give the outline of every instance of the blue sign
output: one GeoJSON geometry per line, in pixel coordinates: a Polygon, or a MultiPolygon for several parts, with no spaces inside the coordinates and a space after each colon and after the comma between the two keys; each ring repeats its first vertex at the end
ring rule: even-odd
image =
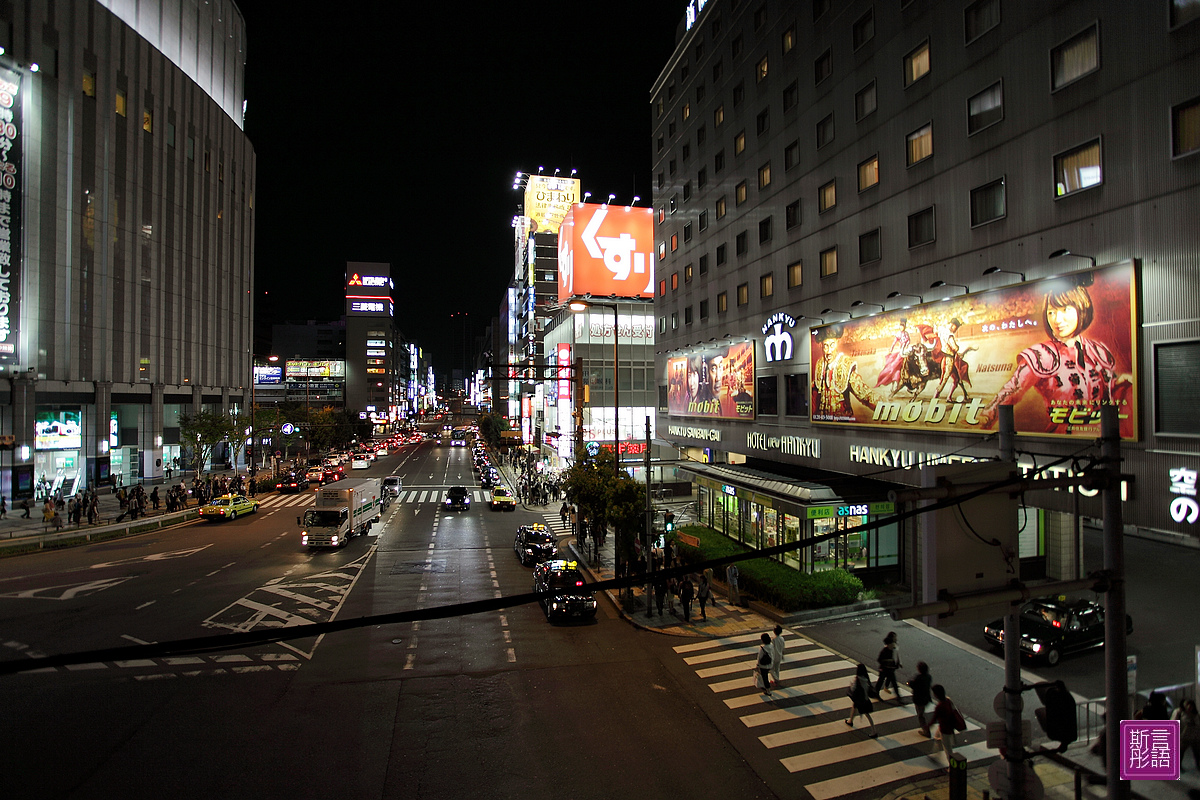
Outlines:
{"type": "Polygon", "coordinates": [[[290,423],[284,423],[281,427],[281,433],[284,435],[290,435],[296,431],[295,426],[290,423]]]}

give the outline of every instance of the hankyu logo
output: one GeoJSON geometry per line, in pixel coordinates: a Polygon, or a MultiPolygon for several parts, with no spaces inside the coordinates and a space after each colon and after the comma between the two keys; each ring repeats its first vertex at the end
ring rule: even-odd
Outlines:
{"type": "Polygon", "coordinates": [[[792,359],[794,342],[791,333],[783,329],[795,327],[796,320],[786,313],[780,312],[769,317],[762,327],[762,332],[765,337],[764,345],[767,363],[792,359]]]}
{"type": "Polygon", "coordinates": [[[617,280],[627,280],[631,273],[646,274],[646,262],[645,253],[637,251],[637,240],[625,231],[616,237],[595,236],[609,211],[605,206],[596,211],[582,233],[581,239],[590,256],[595,259],[602,259],[605,266],[617,280]]]}

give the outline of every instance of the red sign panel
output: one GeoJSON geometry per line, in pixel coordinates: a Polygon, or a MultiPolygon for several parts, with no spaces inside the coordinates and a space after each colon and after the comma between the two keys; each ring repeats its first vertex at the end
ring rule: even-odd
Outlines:
{"type": "Polygon", "coordinates": [[[557,373],[558,377],[557,398],[564,400],[571,398],[571,345],[567,343],[559,343],[556,348],[557,354],[557,373]]]}
{"type": "Polygon", "coordinates": [[[812,329],[811,348],[812,421],[923,431],[936,430],[987,433],[997,430],[998,406],[1013,405],[1017,431],[1025,434],[1095,438],[1100,432],[1100,407],[1117,405],[1123,439],[1137,438],[1135,325],[1136,287],[1132,263],[1019,284],[812,329]]]}
{"type": "Polygon", "coordinates": [[[559,232],[559,301],[582,295],[653,298],[655,259],[653,209],[589,204],[575,204],[564,220],[559,232]]]}

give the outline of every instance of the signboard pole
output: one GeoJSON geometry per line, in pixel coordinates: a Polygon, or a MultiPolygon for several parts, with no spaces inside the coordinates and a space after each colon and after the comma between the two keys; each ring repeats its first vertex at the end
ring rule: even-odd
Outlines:
{"type": "MultiPolygon", "coordinates": [[[[651,436],[650,419],[648,415],[645,419],[646,447],[643,461],[644,465],[646,489],[645,536],[645,543],[644,552],[649,566],[653,566],[653,559],[649,557],[653,543],[653,520],[654,512],[651,495],[650,466],[650,456],[651,436]]],[[[645,594],[648,617],[652,609],[654,596],[652,570],[648,568],[645,594]]],[[[668,568],[673,565],[667,564],[668,568]]]]}
{"type": "Polygon", "coordinates": [[[1109,404],[1101,408],[1101,457],[1108,479],[1102,493],[1103,510],[1104,566],[1110,577],[1110,586],[1105,596],[1105,653],[1107,778],[1110,800],[1129,800],[1131,793],[1129,781],[1120,779],[1121,753],[1121,720],[1127,715],[1129,699],[1126,674],[1127,664],[1125,570],[1122,509],[1120,495],[1120,423],[1117,406],[1109,404]]]}

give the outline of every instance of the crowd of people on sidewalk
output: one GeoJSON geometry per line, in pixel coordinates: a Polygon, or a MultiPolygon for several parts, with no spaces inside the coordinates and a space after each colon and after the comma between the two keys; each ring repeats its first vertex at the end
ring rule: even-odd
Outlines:
{"type": "MultiPolygon", "coordinates": [[[[957,733],[966,730],[966,721],[941,684],[933,684],[928,663],[919,661],[915,672],[906,683],[911,693],[911,699],[920,733],[927,738],[938,738],[949,762],[952,757],[957,733]],[[932,704],[932,712],[926,712],[932,704]]],[[[881,701],[883,693],[891,693],[893,702],[904,706],[908,702],[901,693],[897,673],[903,666],[899,653],[898,634],[889,632],[877,657],[878,673],[876,681],[872,684],[867,666],[863,662],[856,663],[855,674],[847,688],[846,695],[850,701],[850,716],[843,722],[853,729],[856,717],[862,716],[870,726],[868,736],[873,739],[878,735],[873,718],[874,701],[881,701]]],[[[786,649],[783,627],[776,625],[773,635],[762,633],[753,669],[755,685],[768,698],[773,697],[772,689],[780,689],[780,675],[786,649]]]]}

